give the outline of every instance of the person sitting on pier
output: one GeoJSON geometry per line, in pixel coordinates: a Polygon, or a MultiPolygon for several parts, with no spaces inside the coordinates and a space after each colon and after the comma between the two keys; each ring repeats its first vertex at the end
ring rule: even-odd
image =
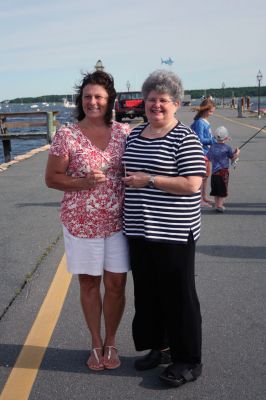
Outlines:
{"type": "Polygon", "coordinates": [[[50,150],[46,171],[46,183],[48,187],[64,191],[60,214],[62,222],[68,270],[79,277],[81,303],[85,319],[91,335],[92,349],[87,364],[90,369],[97,371],[105,369],[115,369],[121,365],[115,343],[115,336],[125,307],[125,292],[126,278],[129,268],[126,239],[122,233],[122,208],[124,193],[124,185],[121,178],[123,171],[121,161],[125,146],[126,139],[129,132],[129,125],[112,121],[112,111],[116,95],[112,76],[102,71],[96,71],[85,75],[81,83],[77,88],[76,109],[77,123],[62,127],[55,134],[50,150]],[[105,324],[105,339],[101,338],[101,319],[103,313],[105,324]],[[102,299],[100,288],[102,277],[105,291],[102,299]]]}

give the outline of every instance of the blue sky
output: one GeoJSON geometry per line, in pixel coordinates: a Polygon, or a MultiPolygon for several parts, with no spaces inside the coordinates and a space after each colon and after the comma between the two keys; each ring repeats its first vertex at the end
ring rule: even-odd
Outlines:
{"type": "Polygon", "coordinates": [[[12,0],[1,2],[0,15],[1,51],[0,76],[0,100],[22,97],[72,93],[74,85],[81,80],[81,72],[92,71],[98,59],[102,60],[105,70],[114,76],[116,90],[126,90],[126,82],[130,81],[131,89],[140,89],[142,83],[149,73],[162,67],[161,58],[171,57],[175,62],[170,68],[180,76],[186,89],[204,89],[221,87],[223,81],[227,87],[252,86],[257,85],[256,76],[259,68],[265,76],[261,84],[266,85],[266,54],[265,50],[266,28],[266,0],[242,0],[241,2],[229,0],[182,1],[174,0],[164,0],[160,2],[153,0],[103,0],[99,1],[83,0],[46,0],[41,2],[36,0],[12,0]]]}

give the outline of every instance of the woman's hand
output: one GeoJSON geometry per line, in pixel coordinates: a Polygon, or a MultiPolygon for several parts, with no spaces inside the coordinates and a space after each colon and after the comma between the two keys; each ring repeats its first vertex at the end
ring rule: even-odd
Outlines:
{"type": "Polygon", "coordinates": [[[69,161],[68,157],[61,157],[53,155],[49,155],[46,169],[45,180],[48,187],[59,190],[72,192],[71,191],[87,190],[92,189],[97,185],[102,183],[106,181],[107,179],[103,171],[101,170],[92,170],[85,175],[80,177],[74,177],[67,175],[67,170],[69,165],[69,161]]]}
{"type": "Polygon", "coordinates": [[[150,175],[146,173],[139,171],[135,172],[127,172],[127,175],[123,180],[126,185],[132,188],[142,188],[148,185],[150,175]]]}
{"type": "Polygon", "coordinates": [[[88,185],[88,188],[92,188],[96,186],[98,184],[105,182],[107,179],[105,173],[101,170],[91,170],[84,179],[88,185]]]}
{"type": "MultiPolygon", "coordinates": [[[[196,193],[199,191],[202,183],[202,176],[185,176],[169,177],[157,175],[154,178],[154,187],[161,190],[172,194],[183,195],[188,195],[196,193]]],[[[128,187],[135,188],[142,188],[148,185],[150,176],[149,174],[139,171],[137,172],[127,172],[127,177],[123,178],[123,180],[128,187]]]]}

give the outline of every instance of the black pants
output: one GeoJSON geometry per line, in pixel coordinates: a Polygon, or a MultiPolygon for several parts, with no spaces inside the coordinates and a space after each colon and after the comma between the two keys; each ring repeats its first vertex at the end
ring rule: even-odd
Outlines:
{"type": "Polygon", "coordinates": [[[130,259],[134,283],[135,307],[135,314],[132,325],[133,335],[136,350],[160,349],[170,345],[172,361],[192,363],[201,363],[201,343],[202,339],[200,306],[196,291],[194,267],[195,262],[195,244],[191,234],[187,244],[174,244],[154,242],[139,238],[128,238],[129,243],[130,259]]]}

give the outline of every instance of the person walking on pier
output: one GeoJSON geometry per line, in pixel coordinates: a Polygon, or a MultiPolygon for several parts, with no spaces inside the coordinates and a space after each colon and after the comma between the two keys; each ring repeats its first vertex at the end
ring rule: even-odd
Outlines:
{"type": "Polygon", "coordinates": [[[204,155],[205,159],[206,167],[206,174],[203,180],[202,185],[202,194],[201,207],[211,207],[212,201],[208,198],[207,193],[208,178],[211,173],[211,167],[210,162],[206,156],[207,153],[211,144],[216,143],[216,140],[212,134],[210,124],[208,120],[213,113],[215,109],[215,104],[212,98],[206,98],[201,102],[200,106],[195,109],[197,109],[197,113],[191,126],[191,128],[195,131],[199,138],[203,146],[204,155]]]}
{"type": "Polygon", "coordinates": [[[160,364],[170,364],[160,377],[163,381],[172,386],[178,386],[196,379],[201,373],[201,319],[200,306],[196,291],[194,265],[195,243],[200,233],[200,207],[202,178],[205,174],[205,163],[201,144],[194,131],[175,118],[175,114],[180,106],[183,90],[181,80],[171,71],[160,70],[154,72],[145,80],[142,89],[148,123],[134,127],[128,138],[123,161],[127,175],[124,179],[126,185],[124,211],[124,231],[128,239],[130,260],[134,283],[135,313],[132,326],[134,343],[137,351],[150,350],[146,355],[135,361],[135,368],[140,371],[156,367],[160,364]]]}
{"type": "Polygon", "coordinates": [[[56,132],[50,150],[46,171],[46,183],[48,187],[64,191],[60,214],[62,222],[68,270],[79,277],[81,303],[85,319],[90,332],[92,349],[87,364],[89,368],[96,371],[117,368],[120,364],[115,342],[116,333],[124,310],[126,277],[129,266],[126,239],[122,232],[122,209],[124,193],[124,184],[122,180],[123,171],[121,161],[125,146],[126,138],[129,132],[129,125],[112,121],[112,111],[116,95],[112,76],[102,71],[95,71],[84,76],[81,84],[77,87],[76,108],[77,122],[66,127],[62,127],[56,132]],[[105,325],[105,339],[101,338],[101,320],[103,314],[105,325]],[[102,279],[105,290],[102,300],[100,288],[102,279]]]}
{"type": "Polygon", "coordinates": [[[217,143],[212,145],[211,146],[207,154],[207,158],[211,161],[212,165],[211,186],[211,191],[210,195],[215,197],[215,211],[222,213],[225,211],[224,203],[225,199],[228,195],[229,169],[230,159],[232,162],[239,157],[240,151],[237,147],[233,152],[231,147],[224,142],[230,140],[229,134],[227,129],[223,126],[217,128],[215,132],[215,136],[217,140],[217,143]]]}

